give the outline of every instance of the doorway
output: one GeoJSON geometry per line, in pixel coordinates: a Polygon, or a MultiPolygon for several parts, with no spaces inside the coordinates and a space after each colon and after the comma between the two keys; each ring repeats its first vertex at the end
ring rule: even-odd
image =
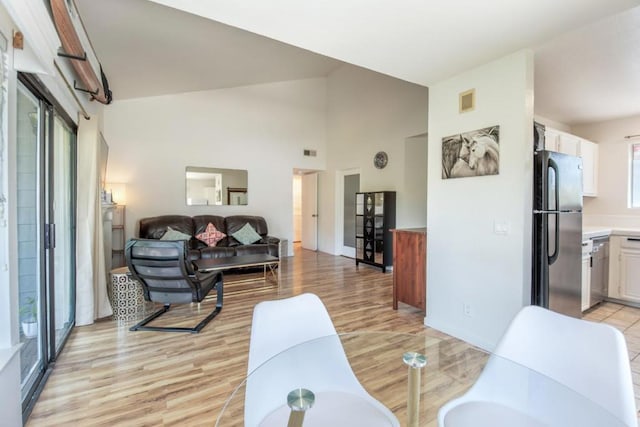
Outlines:
{"type": "Polygon", "coordinates": [[[18,255],[18,284],[20,311],[21,373],[21,394],[23,409],[23,420],[27,418],[57,355],[61,350],[75,322],[75,228],[76,151],[75,128],[68,116],[49,99],[45,96],[38,80],[31,76],[20,74],[17,92],[17,120],[16,135],[17,171],[18,255]]]}
{"type": "Polygon", "coordinates": [[[315,172],[302,175],[301,182],[301,234],[301,247],[305,249],[316,251],[318,246],[317,240],[318,236],[317,191],[318,176],[315,172]]]}
{"type": "Polygon", "coordinates": [[[350,169],[337,172],[337,199],[342,201],[337,208],[337,221],[338,239],[337,246],[339,254],[346,257],[355,258],[355,195],[360,189],[360,169],[350,169]]]}
{"type": "Polygon", "coordinates": [[[292,189],[293,197],[293,244],[300,244],[302,239],[302,176],[294,172],[293,179],[293,185],[292,189]]]}

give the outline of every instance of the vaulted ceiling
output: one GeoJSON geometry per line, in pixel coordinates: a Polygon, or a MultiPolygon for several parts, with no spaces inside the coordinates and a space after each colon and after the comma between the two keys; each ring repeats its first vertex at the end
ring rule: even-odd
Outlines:
{"type": "Polygon", "coordinates": [[[233,2],[218,0],[75,0],[96,52],[109,78],[116,100],[296,79],[326,76],[345,62],[425,86],[523,48],[532,48],[536,53],[536,113],[570,124],[640,114],[640,56],[640,0],[513,0],[458,0],[440,1],[404,0],[400,2],[353,0],[310,2],[283,0],[233,2]]]}

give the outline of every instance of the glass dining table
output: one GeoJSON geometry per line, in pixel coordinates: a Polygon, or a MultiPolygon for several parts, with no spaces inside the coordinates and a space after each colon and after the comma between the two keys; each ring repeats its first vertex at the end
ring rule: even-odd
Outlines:
{"type": "MultiPolygon", "coordinates": [[[[463,395],[477,381],[486,365],[505,373],[524,405],[532,425],[624,426],[620,420],[600,406],[574,391],[537,372],[511,361],[495,356],[455,339],[436,336],[403,334],[383,332],[356,332],[323,337],[296,345],[272,357],[249,374],[236,388],[228,398],[217,419],[216,426],[286,426],[292,412],[291,392],[302,390],[303,402],[307,392],[311,392],[312,399],[304,413],[304,426],[372,426],[371,409],[364,403],[368,399],[391,415],[374,425],[405,426],[438,426],[438,410],[448,402],[463,395]],[[353,382],[364,388],[364,397],[354,397],[345,387],[351,374],[353,382]],[[549,412],[559,422],[549,421],[549,412]],[[416,356],[421,363],[417,369],[415,363],[416,356]]],[[[484,425],[481,418],[471,416],[475,423],[458,425],[484,425]]],[[[497,389],[505,384],[496,384],[497,389]]]]}

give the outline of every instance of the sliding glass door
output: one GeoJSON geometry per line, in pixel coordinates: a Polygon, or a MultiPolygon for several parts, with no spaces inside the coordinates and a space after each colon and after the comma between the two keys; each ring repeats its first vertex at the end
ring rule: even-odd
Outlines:
{"type": "Polygon", "coordinates": [[[17,94],[17,192],[18,226],[17,232],[18,248],[18,277],[21,330],[20,334],[22,346],[21,357],[22,399],[26,398],[30,389],[36,384],[44,372],[43,352],[45,343],[42,331],[42,309],[43,251],[41,211],[43,204],[40,195],[40,184],[43,171],[42,166],[44,157],[40,140],[42,111],[39,100],[20,85],[17,94]]]}
{"type": "Polygon", "coordinates": [[[48,272],[54,279],[49,281],[52,285],[52,294],[50,304],[53,317],[53,350],[57,355],[73,324],[75,316],[75,187],[74,179],[75,163],[75,150],[74,135],[69,127],[54,112],[53,125],[53,137],[50,163],[50,170],[47,176],[50,180],[48,187],[49,194],[53,196],[48,205],[49,211],[49,223],[53,225],[54,245],[48,252],[48,272]]]}
{"type": "Polygon", "coordinates": [[[17,98],[17,129],[18,245],[20,311],[22,328],[20,336],[21,340],[22,396],[25,413],[29,412],[34,401],[33,397],[46,377],[48,369],[61,349],[74,323],[75,317],[75,182],[76,160],[75,132],[70,123],[38,89],[37,81],[21,75],[17,98]]]}

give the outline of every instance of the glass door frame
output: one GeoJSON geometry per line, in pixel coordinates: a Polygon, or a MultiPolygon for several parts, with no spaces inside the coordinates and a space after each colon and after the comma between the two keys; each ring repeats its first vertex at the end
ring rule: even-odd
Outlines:
{"type": "Polygon", "coordinates": [[[32,96],[38,99],[40,107],[38,121],[39,125],[38,144],[39,157],[37,162],[39,167],[38,190],[38,197],[40,208],[38,213],[39,255],[41,261],[38,266],[39,284],[38,319],[40,323],[39,337],[41,350],[42,368],[35,379],[22,402],[23,421],[25,424],[53,368],[56,358],[62,350],[75,324],[76,282],[77,178],[77,127],[62,107],[34,74],[18,73],[18,81],[32,96]],[[54,125],[57,116],[71,132],[71,142],[70,165],[73,165],[70,175],[71,212],[73,212],[70,221],[70,248],[71,296],[70,325],[61,340],[58,351],[56,351],[55,306],[55,226],[51,227],[54,220],[53,196],[55,187],[54,176],[54,125]]]}

